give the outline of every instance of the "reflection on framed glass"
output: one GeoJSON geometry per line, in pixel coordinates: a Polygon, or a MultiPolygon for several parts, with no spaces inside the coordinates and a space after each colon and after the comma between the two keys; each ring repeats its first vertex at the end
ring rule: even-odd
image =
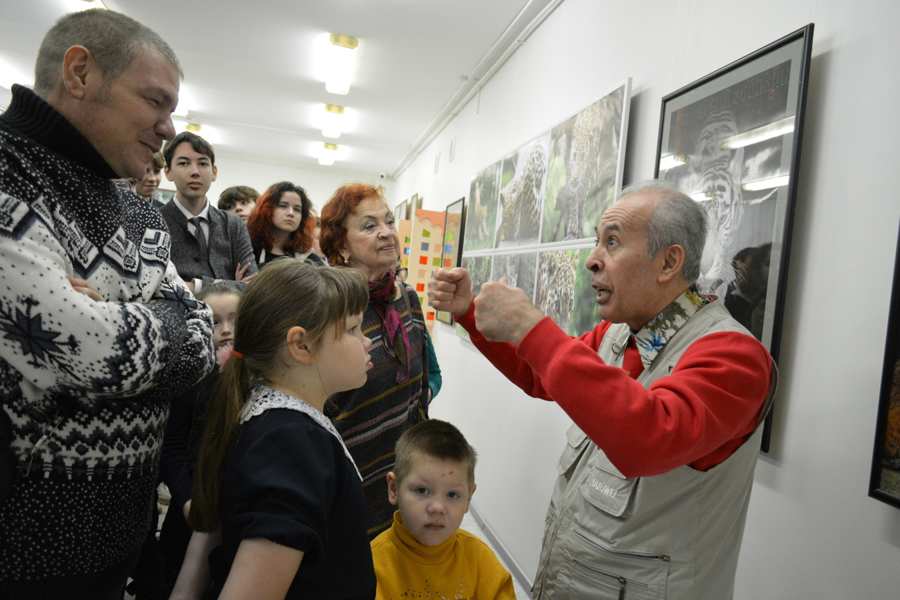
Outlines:
{"type": "Polygon", "coordinates": [[[409,211],[408,215],[410,216],[406,217],[411,219],[413,214],[416,209],[423,209],[423,198],[417,194],[414,194],[410,201],[409,211]]]}
{"type": "MultiPolygon", "coordinates": [[[[444,236],[441,263],[441,267],[445,269],[451,269],[459,265],[461,257],[463,244],[463,233],[465,225],[465,198],[463,197],[447,206],[446,212],[444,236]]],[[[452,314],[444,311],[436,311],[436,319],[450,325],[453,321],[452,314]]]]}
{"type": "Polygon", "coordinates": [[[887,335],[875,439],[869,489],[869,496],[894,506],[900,509],[900,241],[898,241],[887,335]]]}
{"type": "Polygon", "coordinates": [[[176,190],[159,189],[157,190],[159,198],[162,202],[167,203],[173,199],[176,194],[176,190]]]}
{"type": "MultiPolygon", "coordinates": [[[[719,295],[734,317],[767,347],[774,360],[778,361],[791,235],[814,24],[805,27],[663,98],[655,175],[672,182],[704,206],[709,220],[698,283],[703,293],[719,295]]],[[[772,413],[768,414],[762,444],[763,451],[769,450],[772,413]]]]}

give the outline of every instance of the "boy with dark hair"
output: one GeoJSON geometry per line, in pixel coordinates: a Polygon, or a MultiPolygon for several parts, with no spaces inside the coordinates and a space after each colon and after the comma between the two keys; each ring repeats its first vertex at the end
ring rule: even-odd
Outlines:
{"type": "Polygon", "coordinates": [[[246,224],[250,214],[256,205],[256,201],[260,194],[254,188],[247,186],[240,185],[230,187],[223,191],[220,195],[218,202],[218,209],[235,214],[241,218],[246,224]]]}
{"type": "Polygon", "coordinates": [[[213,148],[205,139],[191,132],[182,132],[165,145],[164,152],[166,177],[176,185],[176,197],[160,210],[168,225],[171,237],[172,259],[178,272],[194,293],[199,292],[203,284],[216,280],[249,281],[258,271],[248,233],[243,221],[237,216],[211,206],[206,195],[217,174],[213,148]]]}
{"type": "Polygon", "coordinates": [[[421,422],[405,432],[397,442],[395,470],[387,474],[389,502],[399,506],[392,527],[371,541],[377,579],[377,598],[440,597],[491,599],[516,599],[511,576],[484,541],[459,528],[475,490],[474,473],[477,455],[458,429],[449,423],[433,419],[421,422]]]}

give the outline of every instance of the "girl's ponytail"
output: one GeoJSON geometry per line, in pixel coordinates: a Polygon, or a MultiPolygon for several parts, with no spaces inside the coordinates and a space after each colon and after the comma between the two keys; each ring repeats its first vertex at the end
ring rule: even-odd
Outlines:
{"type": "Polygon", "coordinates": [[[197,465],[193,482],[191,507],[188,522],[195,531],[212,532],[220,526],[220,502],[223,467],[238,430],[240,417],[249,399],[251,383],[245,360],[232,355],[225,364],[208,405],[206,424],[198,454],[197,465]]]}

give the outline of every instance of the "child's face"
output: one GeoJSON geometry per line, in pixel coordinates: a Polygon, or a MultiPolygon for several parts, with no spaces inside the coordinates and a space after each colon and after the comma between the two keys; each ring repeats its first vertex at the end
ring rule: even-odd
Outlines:
{"type": "Polygon", "coordinates": [[[206,297],[204,300],[210,307],[213,313],[214,327],[214,337],[216,350],[227,343],[233,343],[234,322],[238,304],[239,296],[232,294],[215,294],[206,297]]]}
{"type": "Polygon", "coordinates": [[[335,326],[330,328],[324,335],[318,349],[313,353],[318,366],[318,372],[325,390],[329,394],[355,389],[363,386],[367,380],[367,372],[372,366],[368,349],[371,345],[371,340],[364,335],[361,328],[363,313],[347,317],[344,331],[338,332],[335,326]],[[335,340],[336,332],[341,335],[335,340]]]}
{"type": "Polygon", "coordinates": [[[464,462],[442,460],[420,455],[413,459],[411,468],[403,480],[398,482],[393,472],[388,474],[389,499],[392,504],[398,504],[404,526],[425,546],[436,546],[450,538],[458,529],[468,509],[474,489],[469,490],[468,467],[464,462]]]}

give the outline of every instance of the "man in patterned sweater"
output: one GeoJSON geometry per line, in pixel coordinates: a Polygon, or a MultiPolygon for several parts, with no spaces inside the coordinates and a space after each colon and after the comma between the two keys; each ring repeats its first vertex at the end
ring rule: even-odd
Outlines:
{"type": "Polygon", "coordinates": [[[96,10],[65,15],[48,31],[37,58],[35,92],[14,85],[11,105],[0,118],[0,424],[12,441],[0,447],[0,480],[8,483],[0,498],[0,598],[118,598],[147,532],[169,397],[190,386],[213,367],[211,311],[190,295],[169,260],[169,235],[160,213],[140,197],[115,189],[112,177],[140,177],[164,140],[175,136],[170,114],[176,106],[181,70],[169,46],[156,33],[118,13],[96,10]]]}

